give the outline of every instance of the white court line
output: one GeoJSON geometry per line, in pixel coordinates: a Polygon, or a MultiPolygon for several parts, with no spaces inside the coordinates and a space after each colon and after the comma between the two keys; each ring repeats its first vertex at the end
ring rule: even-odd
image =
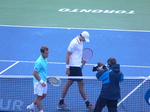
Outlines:
{"type": "MultiPolygon", "coordinates": [[[[94,76],[85,76],[79,77],[81,76],[76,77],[70,76],[71,77],[65,76],[53,76],[49,75],[46,77],[57,77],[63,79],[73,78],[77,78],[90,79],[96,79],[96,80],[98,79],[94,76]]],[[[35,76],[23,75],[12,75],[6,74],[8,75],[0,75],[0,78],[32,78],[35,76]]],[[[127,80],[133,79],[137,79],[150,80],[150,76],[149,78],[145,77],[135,77],[129,76],[131,77],[124,77],[124,79],[129,79],[127,80]]]]}
{"type": "Polygon", "coordinates": [[[0,25],[2,27],[16,27],[29,28],[44,28],[57,29],[66,29],[70,30],[71,29],[75,29],[88,30],[99,30],[112,31],[120,31],[133,32],[150,32],[150,31],[146,30],[129,30],[125,29],[127,30],[123,29],[125,30],[121,29],[106,29],[92,28],[75,28],[71,27],[73,28],[69,27],[71,28],[65,27],[51,27],[37,26],[24,26],[10,25],[0,25]]]}
{"type": "Polygon", "coordinates": [[[119,102],[118,102],[117,106],[119,106],[121,104],[132,94],[140,87],[148,80],[150,79],[150,76],[149,76],[144,80],[137,86],[129,93],[119,102]]]}
{"type": "Polygon", "coordinates": [[[2,71],[1,70],[0,75],[12,67],[19,63],[19,61],[16,62],[2,71]]]}
{"type": "MultiPolygon", "coordinates": [[[[139,68],[150,68],[150,66],[142,66],[128,65],[119,65],[122,67],[126,67],[139,68]]],[[[17,62],[17,60],[0,60],[0,62],[17,62]]],[[[66,64],[63,62],[47,62],[50,64],[66,64]]],[[[35,63],[35,61],[20,61],[18,62],[27,63],[35,63]]],[[[90,65],[94,66],[96,64],[87,64],[85,65],[90,65]]]]}

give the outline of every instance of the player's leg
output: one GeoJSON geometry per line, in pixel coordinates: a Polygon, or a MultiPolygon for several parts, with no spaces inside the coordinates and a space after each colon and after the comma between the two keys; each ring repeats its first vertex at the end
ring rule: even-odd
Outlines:
{"type": "MultiPolygon", "coordinates": [[[[27,106],[27,110],[29,110],[31,112],[36,112],[34,111],[35,109],[35,105],[36,107],[35,100],[33,103],[27,106]]],[[[34,94],[37,94],[37,92],[38,88],[37,90],[39,83],[37,82],[35,82],[33,83],[34,87],[34,94]]]]}
{"type": "Polygon", "coordinates": [[[45,87],[40,84],[39,85],[37,89],[38,94],[37,92],[36,94],[37,94],[36,100],[35,98],[34,104],[36,104],[40,112],[44,112],[43,111],[41,100],[45,98],[47,93],[47,83],[45,87]]]}
{"type": "Polygon", "coordinates": [[[36,94],[36,96],[37,96],[35,100],[31,105],[27,106],[27,108],[30,112],[34,112],[34,109],[37,104],[38,109],[41,110],[42,110],[42,107],[41,100],[46,97],[47,91],[47,84],[44,88],[41,84],[42,83],[36,82],[34,82],[34,94],[36,94]]]}
{"type": "Polygon", "coordinates": [[[63,88],[61,98],[64,99],[70,86],[72,85],[74,81],[70,80],[67,80],[67,81],[64,87],[63,88]]]}
{"type": "Polygon", "coordinates": [[[83,100],[87,100],[87,99],[84,88],[84,81],[82,80],[80,81],[78,81],[78,85],[79,91],[83,99],[83,100]]]}
{"type": "Polygon", "coordinates": [[[89,100],[87,99],[86,94],[84,88],[84,81],[81,79],[78,80],[78,85],[79,91],[82,97],[85,102],[86,106],[86,109],[89,110],[93,111],[94,109],[94,105],[90,104],[89,100]]]}
{"type": "Polygon", "coordinates": [[[31,112],[35,112],[35,108],[36,104],[34,104],[34,101],[33,103],[27,106],[27,110],[29,110],[31,112]]]}
{"type": "Polygon", "coordinates": [[[46,96],[47,92],[47,83],[45,87],[40,84],[37,89],[38,93],[37,92],[37,96],[34,102],[37,106],[40,112],[43,112],[42,104],[41,100],[42,102],[42,98],[43,100],[46,96]]]}
{"type": "Polygon", "coordinates": [[[64,99],[70,86],[72,85],[74,81],[72,80],[67,80],[67,81],[64,87],[63,87],[61,96],[57,109],[62,110],[70,110],[70,108],[68,108],[64,102],[64,99]]]}
{"type": "MultiPolygon", "coordinates": [[[[80,79],[75,79],[76,82],[77,80],[79,91],[84,101],[88,100],[87,99],[84,88],[84,82],[82,78],[80,79]]],[[[72,68],[73,70],[72,69],[73,73],[72,72],[73,76],[77,76],[82,77],[82,69],[79,67],[75,67],[77,68],[72,68]]]]}
{"type": "Polygon", "coordinates": [[[43,100],[46,96],[46,94],[43,94],[41,100],[43,100]]]}
{"type": "Polygon", "coordinates": [[[37,94],[36,100],[35,98],[34,104],[36,104],[40,112],[40,110],[44,110],[42,109],[42,105],[41,101],[43,98],[43,96],[38,96],[37,94]]]}
{"type": "Polygon", "coordinates": [[[35,106],[36,104],[38,108],[40,110],[42,110],[42,105],[41,100],[45,98],[46,96],[46,94],[41,95],[43,96],[38,96],[38,94],[34,102],[35,106]]]}

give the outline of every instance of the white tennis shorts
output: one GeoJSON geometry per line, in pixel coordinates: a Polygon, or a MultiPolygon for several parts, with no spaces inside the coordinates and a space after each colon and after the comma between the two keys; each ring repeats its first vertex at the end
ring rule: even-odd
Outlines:
{"type": "Polygon", "coordinates": [[[43,94],[47,94],[47,83],[45,87],[40,84],[42,83],[38,82],[34,82],[34,94],[39,95],[37,96],[42,96],[43,94]]]}

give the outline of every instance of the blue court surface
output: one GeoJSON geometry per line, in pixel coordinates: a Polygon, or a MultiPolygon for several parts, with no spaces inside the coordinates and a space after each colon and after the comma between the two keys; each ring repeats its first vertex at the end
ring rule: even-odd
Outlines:
{"type": "MultiPolygon", "coordinates": [[[[89,78],[84,80],[85,84],[85,88],[87,96],[94,105],[99,94],[101,86],[101,82],[90,78],[91,76],[95,76],[95,72],[91,72],[93,67],[97,62],[102,62],[106,64],[107,59],[111,57],[116,58],[121,66],[121,71],[124,73],[125,77],[148,77],[150,70],[149,60],[150,50],[150,32],[131,31],[111,30],[73,29],[59,28],[54,28],[26,27],[4,26],[0,26],[0,46],[1,50],[0,61],[0,76],[1,74],[0,89],[4,92],[0,92],[0,111],[20,112],[26,112],[26,106],[30,104],[34,100],[33,89],[33,85],[32,78],[27,76],[32,76],[34,64],[35,60],[39,57],[40,53],[40,47],[44,45],[49,47],[50,53],[48,59],[48,76],[66,76],[65,71],[65,60],[66,56],[67,48],[71,40],[85,30],[91,34],[89,43],[84,42],[84,48],[91,48],[94,53],[92,59],[84,66],[83,71],[83,76],[90,76],[89,78]],[[17,78],[17,76],[26,76],[23,78],[17,78]],[[14,75],[8,78],[3,76],[14,75]],[[12,93],[10,94],[4,94],[6,93],[12,93]]],[[[129,78],[121,83],[121,98],[119,102],[122,102],[118,107],[119,112],[138,112],[149,112],[149,108],[150,102],[147,100],[150,98],[149,94],[144,100],[144,96],[149,88],[149,80],[145,79],[135,79],[129,78]]],[[[62,79],[62,85],[58,87],[54,87],[48,84],[48,88],[47,98],[43,100],[43,107],[46,112],[61,112],[56,109],[61,93],[62,89],[67,79],[62,79]]],[[[75,83],[69,90],[65,99],[65,101],[71,109],[71,112],[86,112],[85,105],[83,100],[78,92],[77,83],[75,83]]]]}
{"type": "Polygon", "coordinates": [[[106,63],[107,59],[112,57],[117,59],[118,62],[121,66],[122,71],[125,76],[149,76],[150,70],[149,60],[150,50],[150,32],[125,31],[107,30],[103,30],[81,29],[74,29],[52,28],[48,28],[26,27],[17,27],[1,26],[0,29],[1,33],[0,34],[0,46],[1,50],[0,61],[0,75],[32,75],[34,65],[34,61],[37,59],[40,54],[39,48],[44,45],[49,47],[50,51],[50,54],[48,58],[49,65],[48,71],[48,75],[53,76],[65,76],[65,58],[68,46],[71,40],[85,30],[90,33],[90,43],[84,43],[84,48],[88,47],[92,49],[94,53],[92,58],[83,69],[84,76],[92,76],[96,74],[92,72],[92,66],[98,62],[106,63]]]}
{"type": "MultiPolygon", "coordinates": [[[[48,76],[60,76],[62,83],[58,88],[48,84],[48,88],[47,97],[42,101],[44,112],[66,112],[64,111],[58,111],[56,108],[60,98],[62,90],[66,82],[67,76],[65,73],[66,68],[65,63],[67,48],[71,40],[81,33],[83,31],[88,31],[90,34],[90,43],[84,43],[84,48],[91,48],[93,51],[93,56],[83,68],[83,76],[85,85],[84,86],[87,97],[93,105],[95,104],[100,92],[101,85],[101,81],[96,80],[95,76],[96,72],[92,72],[92,68],[97,62],[101,62],[107,65],[107,58],[116,58],[121,67],[121,71],[124,73],[125,79],[120,85],[121,89],[121,98],[118,103],[118,112],[150,112],[150,80],[148,79],[150,75],[150,64],[149,60],[150,52],[150,13],[149,8],[150,0],[138,0],[134,1],[128,0],[86,0],[86,2],[83,0],[62,0],[64,1],[56,0],[49,0],[45,1],[37,0],[13,0],[13,3],[8,0],[1,0],[0,3],[0,74],[0,112],[27,112],[26,106],[30,104],[34,100],[35,96],[33,93],[33,74],[34,63],[39,56],[41,46],[49,46],[50,52],[48,59],[48,76]]],[[[72,109],[68,112],[86,112],[85,104],[79,92],[77,83],[76,82],[70,87],[65,99],[65,103],[72,109]]],[[[103,112],[107,112],[106,107],[103,112]]]]}
{"type": "Polygon", "coordinates": [[[90,43],[84,43],[84,48],[88,47],[92,49],[94,53],[92,59],[84,66],[83,73],[84,76],[95,76],[95,73],[92,72],[92,68],[97,62],[101,62],[106,64],[107,59],[112,57],[117,59],[118,63],[121,65],[121,69],[125,76],[142,76],[146,77],[150,75],[150,66],[149,62],[150,50],[150,32],[138,31],[129,31],[113,30],[79,29],[55,28],[26,27],[4,26],[0,26],[0,46],[1,50],[0,61],[0,75],[26,75],[31,76],[33,71],[34,61],[39,57],[40,53],[39,48],[44,45],[48,46],[50,50],[50,54],[48,58],[49,65],[48,66],[48,76],[66,76],[65,71],[65,58],[68,46],[71,40],[85,30],[90,33],[90,43]]]}

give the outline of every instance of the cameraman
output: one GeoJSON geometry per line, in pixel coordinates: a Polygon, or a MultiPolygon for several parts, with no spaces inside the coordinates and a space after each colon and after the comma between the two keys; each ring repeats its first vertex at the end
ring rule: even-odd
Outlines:
{"type": "Polygon", "coordinates": [[[116,59],[114,58],[110,58],[107,60],[108,66],[108,70],[105,65],[99,62],[97,66],[95,67],[93,67],[93,71],[98,71],[96,75],[97,79],[101,81],[102,81],[102,85],[101,92],[97,100],[95,107],[94,112],[101,112],[104,107],[107,106],[108,110],[108,112],[117,112],[117,107],[118,99],[120,99],[120,87],[119,83],[123,81],[124,77],[122,73],[120,71],[120,65],[118,64],[116,64],[116,59]]]}

